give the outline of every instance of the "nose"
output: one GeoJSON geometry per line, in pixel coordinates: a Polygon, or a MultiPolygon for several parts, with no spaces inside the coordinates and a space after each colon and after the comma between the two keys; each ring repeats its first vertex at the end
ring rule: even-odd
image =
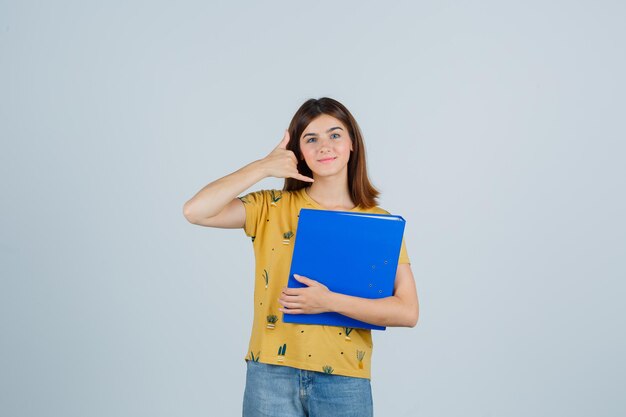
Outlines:
{"type": "Polygon", "coordinates": [[[328,138],[323,138],[318,142],[319,148],[319,150],[321,153],[330,151],[331,144],[331,140],[328,138]]]}

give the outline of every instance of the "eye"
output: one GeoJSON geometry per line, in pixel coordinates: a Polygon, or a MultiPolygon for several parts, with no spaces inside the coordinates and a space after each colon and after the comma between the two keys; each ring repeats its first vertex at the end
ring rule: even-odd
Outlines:
{"type": "Polygon", "coordinates": [[[309,137],[306,141],[306,143],[311,143],[309,142],[313,141],[317,139],[313,137],[309,137]]]}
{"type": "Polygon", "coordinates": [[[340,134],[336,133],[335,133],[331,135],[331,138],[336,135],[338,137],[340,137],[340,134]]]}

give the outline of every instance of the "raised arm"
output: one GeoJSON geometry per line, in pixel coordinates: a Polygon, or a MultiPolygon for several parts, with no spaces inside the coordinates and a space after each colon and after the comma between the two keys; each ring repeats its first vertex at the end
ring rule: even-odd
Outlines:
{"type": "Polygon", "coordinates": [[[297,159],[294,153],[286,148],[289,138],[289,134],[286,130],[284,137],[275,149],[264,158],[253,162],[228,175],[210,183],[200,190],[189,200],[183,205],[183,214],[190,223],[209,227],[230,228],[243,228],[245,221],[245,208],[237,196],[261,180],[267,177],[287,178],[291,177],[306,181],[313,182],[311,178],[299,174],[297,170],[297,159]]]}

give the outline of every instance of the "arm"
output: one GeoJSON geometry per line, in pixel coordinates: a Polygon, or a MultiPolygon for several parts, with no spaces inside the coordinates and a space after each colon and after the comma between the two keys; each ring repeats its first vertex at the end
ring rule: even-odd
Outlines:
{"type": "Polygon", "coordinates": [[[370,299],[346,295],[329,291],[327,287],[320,283],[305,277],[296,276],[297,280],[309,286],[305,288],[284,288],[279,301],[286,308],[278,309],[286,314],[312,314],[333,311],[358,320],[376,325],[394,327],[414,327],[417,323],[419,316],[419,305],[413,273],[409,264],[399,264],[396,275],[393,296],[377,299],[370,299]]]}
{"type": "Polygon", "coordinates": [[[191,223],[204,226],[226,228],[240,228],[244,227],[246,215],[243,203],[236,197],[242,192],[261,180],[270,176],[281,178],[293,177],[305,181],[311,182],[314,180],[298,173],[297,168],[297,159],[292,151],[286,149],[290,134],[286,131],[284,137],[276,148],[264,158],[253,162],[236,171],[205,186],[183,205],[183,213],[186,219],[191,223]]]}
{"type": "Polygon", "coordinates": [[[184,216],[190,223],[210,227],[235,228],[243,228],[245,221],[245,209],[242,202],[236,198],[239,194],[261,180],[266,177],[260,165],[260,161],[255,161],[234,172],[210,183],[196,193],[196,195],[184,204],[183,211],[184,216]]]}

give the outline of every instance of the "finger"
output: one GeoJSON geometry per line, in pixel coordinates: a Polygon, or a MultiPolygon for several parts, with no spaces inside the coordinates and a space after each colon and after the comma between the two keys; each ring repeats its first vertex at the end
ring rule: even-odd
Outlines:
{"type": "Polygon", "coordinates": [[[293,163],[297,170],[297,163],[298,165],[297,157],[296,157],[294,152],[289,150],[286,151],[290,157],[293,163]]]}
{"type": "Polygon", "coordinates": [[[287,309],[299,308],[302,306],[301,303],[291,302],[280,300],[280,302],[283,306],[284,307],[289,308],[287,309]]]}
{"type": "Polygon", "coordinates": [[[289,288],[285,287],[282,291],[282,295],[283,294],[287,296],[297,296],[301,294],[301,289],[295,288],[289,288]]]}
{"type": "Polygon", "coordinates": [[[295,279],[302,283],[303,283],[308,286],[310,286],[318,283],[314,280],[303,276],[297,275],[299,274],[294,274],[295,279]]]}
{"type": "Polygon", "coordinates": [[[296,307],[301,307],[302,305],[302,301],[303,301],[300,297],[296,296],[281,296],[277,301],[285,307],[291,308],[296,307]]]}
{"type": "Polygon", "coordinates": [[[304,314],[304,310],[302,309],[280,309],[278,310],[286,314],[304,314]]]}
{"type": "Polygon", "coordinates": [[[285,130],[285,133],[279,144],[276,149],[286,149],[286,147],[289,141],[289,134],[288,130],[285,130]]]}
{"type": "Polygon", "coordinates": [[[284,305],[287,303],[293,304],[296,303],[300,303],[301,301],[299,297],[300,296],[291,296],[281,295],[280,299],[279,297],[278,299],[279,303],[283,304],[284,305]]]}
{"type": "Polygon", "coordinates": [[[299,173],[297,174],[292,175],[292,178],[307,182],[314,182],[314,179],[300,174],[299,173]]]}
{"type": "Polygon", "coordinates": [[[280,298],[279,297],[279,302],[284,303],[292,303],[301,302],[301,296],[297,295],[288,295],[282,294],[280,298]]]}

